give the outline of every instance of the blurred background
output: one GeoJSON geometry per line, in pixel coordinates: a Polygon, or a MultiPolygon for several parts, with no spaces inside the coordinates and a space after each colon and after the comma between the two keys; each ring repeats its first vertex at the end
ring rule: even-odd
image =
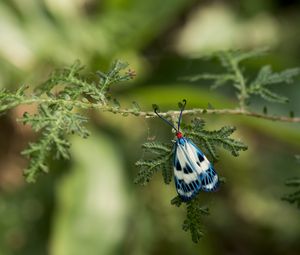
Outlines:
{"type": "MultiPolygon", "coordinates": [[[[221,149],[221,159],[215,169],[228,180],[218,193],[201,195],[211,211],[211,216],[204,219],[204,239],[198,244],[193,244],[189,235],[180,228],[185,216],[185,207],[177,208],[170,205],[170,201],[176,194],[174,184],[165,185],[159,172],[148,186],[142,187],[132,184],[137,171],[133,164],[143,155],[141,145],[145,140],[158,139],[168,142],[173,138],[170,128],[160,121],[91,112],[89,127],[92,136],[86,140],[71,136],[71,161],[50,161],[51,171],[48,175],[40,176],[36,184],[25,184],[22,172],[27,163],[19,154],[29,141],[36,138],[29,127],[21,125],[14,120],[33,106],[21,106],[0,117],[0,255],[32,255],[49,254],[53,255],[174,254],[238,255],[251,254],[300,254],[300,211],[280,198],[290,190],[283,185],[286,179],[300,174],[299,167],[294,159],[294,154],[300,154],[300,125],[279,123],[243,117],[217,116],[206,116],[207,129],[218,128],[224,125],[235,125],[239,130],[234,136],[244,141],[250,148],[237,159],[221,149]]],[[[269,55],[245,62],[245,70],[251,79],[262,65],[269,64],[277,71],[291,67],[300,66],[300,2],[295,0],[266,0],[216,1],[156,0],[149,1],[124,0],[1,0],[0,5],[0,87],[14,89],[23,84],[37,85],[43,81],[54,68],[69,65],[79,58],[85,66],[87,75],[97,70],[106,70],[115,58],[126,60],[137,73],[137,78],[132,82],[114,88],[113,93],[125,108],[135,99],[143,109],[151,110],[151,103],[158,103],[162,110],[174,109],[182,98],[188,99],[188,107],[207,107],[208,102],[217,108],[233,107],[237,105],[233,90],[226,88],[215,91],[209,89],[209,82],[187,83],[178,78],[204,72],[218,72],[222,70],[218,62],[198,60],[192,57],[223,49],[250,49],[267,46],[271,49],[269,55]]],[[[284,105],[267,104],[269,113],[288,114],[291,109],[300,116],[299,77],[294,85],[277,86],[278,91],[291,98],[291,103],[284,105]]],[[[249,107],[261,113],[266,103],[256,98],[249,107]]]]}

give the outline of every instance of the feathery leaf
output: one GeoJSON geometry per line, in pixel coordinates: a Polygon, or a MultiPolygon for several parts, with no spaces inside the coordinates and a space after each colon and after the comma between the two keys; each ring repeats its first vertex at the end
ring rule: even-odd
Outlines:
{"type": "MultiPolygon", "coordinates": [[[[285,182],[285,185],[289,187],[296,188],[296,191],[290,193],[282,197],[282,200],[286,201],[292,204],[296,204],[296,205],[300,210],[300,177],[295,177],[290,179],[285,182]]],[[[300,164],[300,155],[296,155],[295,157],[298,163],[300,164]]]]}

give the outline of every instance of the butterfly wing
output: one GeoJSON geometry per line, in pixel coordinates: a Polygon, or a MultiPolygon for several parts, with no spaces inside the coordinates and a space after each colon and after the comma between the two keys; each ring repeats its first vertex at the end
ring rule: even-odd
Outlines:
{"type": "Polygon", "coordinates": [[[196,165],[194,164],[195,168],[197,169],[197,173],[199,173],[199,179],[201,183],[202,187],[202,190],[208,192],[214,191],[218,188],[219,184],[218,176],[213,166],[206,157],[203,153],[190,139],[186,139],[187,141],[187,150],[189,155],[193,155],[191,157],[192,161],[196,161],[196,165]]]}
{"type": "Polygon", "coordinates": [[[193,144],[191,140],[185,138],[181,138],[177,140],[175,145],[174,162],[174,169],[175,183],[177,191],[181,198],[185,201],[191,200],[200,190],[207,191],[214,191],[218,186],[218,177],[212,165],[201,151],[197,146],[193,144]]]}

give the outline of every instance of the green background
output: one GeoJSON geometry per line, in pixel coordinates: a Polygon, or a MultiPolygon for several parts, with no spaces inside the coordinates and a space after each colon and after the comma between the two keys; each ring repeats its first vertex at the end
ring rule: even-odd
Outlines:
{"type": "MultiPolygon", "coordinates": [[[[204,219],[204,239],[198,244],[192,243],[190,236],[181,229],[186,210],[169,205],[176,193],[173,183],[164,186],[160,173],[156,174],[152,182],[146,187],[135,186],[132,181],[138,170],[133,165],[143,154],[140,146],[145,140],[158,139],[169,142],[173,136],[168,126],[158,120],[147,120],[137,117],[126,117],[94,111],[89,113],[91,136],[86,141],[72,136],[71,161],[49,161],[51,172],[47,175],[41,176],[36,184],[25,184],[22,174],[27,162],[19,154],[29,141],[36,139],[29,127],[25,127],[15,121],[25,111],[30,111],[33,106],[21,106],[0,117],[0,255],[31,255],[50,254],[54,255],[159,254],[238,254],[300,254],[300,231],[299,210],[280,199],[290,190],[284,186],[285,179],[299,175],[299,168],[293,154],[300,154],[300,133],[298,124],[278,123],[246,117],[205,116],[209,129],[218,128],[224,125],[234,125],[239,129],[235,135],[248,145],[249,149],[237,159],[221,149],[221,160],[216,166],[217,172],[227,180],[218,193],[201,195],[210,208],[211,216],[204,219]]],[[[187,108],[208,106],[208,102],[218,109],[237,106],[233,90],[226,87],[216,91],[209,89],[209,82],[188,83],[178,79],[183,76],[206,72],[218,72],[222,70],[218,62],[198,60],[193,57],[214,51],[226,49],[249,49],[268,46],[270,50],[269,55],[245,62],[245,71],[251,79],[262,65],[269,64],[277,71],[300,65],[300,5],[298,1],[268,0],[217,1],[155,0],[149,1],[127,0],[25,0],[1,0],[0,6],[0,87],[13,89],[23,84],[37,85],[46,79],[52,69],[68,65],[78,58],[86,67],[87,76],[97,70],[107,70],[113,59],[124,59],[138,74],[134,81],[115,87],[112,92],[119,100],[122,107],[128,107],[134,99],[144,110],[151,110],[151,103],[158,103],[162,110],[174,109],[182,98],[188,99],[187,108]]],[[[255,98],[249,108],[261,112],[266,104],[269,112],[288,115],[291,110],[300,115],[299,77],[293,85],[277,85],[276,90],[290,98],[290,103],[283,105],[267,103],[255,98]]]]}

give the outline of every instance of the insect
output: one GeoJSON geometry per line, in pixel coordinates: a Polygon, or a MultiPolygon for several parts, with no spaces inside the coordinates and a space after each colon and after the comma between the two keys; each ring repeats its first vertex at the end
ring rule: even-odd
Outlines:
{"type": "Polygon", "coordinates": [[[189,139],[184,137],[180,130],[180,125],[182,118],[182,113],[184,110],[186,104],[186,100],[183,100],[178,120],[178,124],[177,128],[169,121],[158,113],[156,108],[154,111],[157,115],[160,118],[169,125],[176,131],[176,135],[177,139],[174,145],[174,152],[173,163],[175,184],[177,192],[181,199],[186,202],[189,201],[197,195],[199,191],[211,192],[216,190],[219,185],[219,181],[217,173],[215,171],[213,166],[206,157],[200,149],[189,139]]]}

